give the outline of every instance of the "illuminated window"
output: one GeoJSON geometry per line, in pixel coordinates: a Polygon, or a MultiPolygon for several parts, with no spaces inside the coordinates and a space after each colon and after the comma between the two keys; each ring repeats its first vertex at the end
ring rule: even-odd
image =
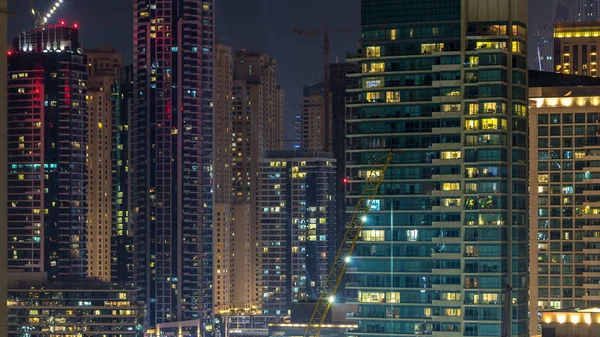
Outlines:
{"type": "Polygon", "coordinates": [[[476,48],[479,49],[505,49],[507,48],[506,43],[505,41],[480,41],[476,42],[476,48]]]}
{"type": "Polygon", "coordinates": [[[381,99],[381,92],[367,92],[366,95],[366,99],[368,102],[372,102],[377,101],[381,99]]]}
{"type": "Polygon", "coordinates": [[[484,112],[487,113],[493,113],[497,112],[497,103],[495,102],[488,102],[484,103],[484,112]]]}
{"type": "Polygon", "coordinates": [[[368,77],[363,80],[363,88],[374,88],[383,87],[383,82],[381,78],[377,77],[368,77]]]}
{"type": "Polygon", "coordinates": [[[460,190],[460,183],[458,182],[445,182],[447,183],[443,183],[443,187],[442,187],[444,191],[455,191],[460,190]]]}
{"type": "Polygon", "coordinates": [[[500,130],[498,129],[506,130],[507,128],[507,122],[505,119],[493,118],[485,118],[487,119],[482,119],[481,122],[482,130],[500,130]]]}
{"type": "Polygon", "coordinates": [[[400,102],[400,93],[398,92],[386,92],[386,102],[389,103],[395,103],[400,102]]]}
{"type": "Polygon", "coordinates": [[[461,157],[461,151],[442,151],[441,154],[441,159],[460,159],[461,157]]]}
{"type": "Polygon", "coordinates": [[[446,308],[444,311],[444,315],[447,316],[452,316],[454,317],[461,316],[461,309],[459,308],[446,308]]]}
{"type": "Polygon", "coordinates": [[[441,201],[441,206],[452,207],[460,206],[461,204],[461,199],[459,198],[442,198],[441,201]]]}
{"type": "Polygon", "coordinates": [[[465,123],[465,130],[477,130],[479,127],[479,121],[477,120],[466,120],[465,123]]]}
{"type": "Polygon", "coordinates": [[[372,63],[366,64],[368,63],[363,64],[363,72],[368,73],[375,73],[384,72],[385,70],[385,63],[383,62],[375,62],[377,63],[372,63]]]}
{"type": "Polygon", "coordinates": [[[385,293],[381,292],[370,292],[358,291],[358,302],[367,303],[384,303],[385,301],[385,293]]]}
{"type": "Polygon", "coordinates": [[[479,57],[477,56],[470,56],[469,59],[469,63],[471,67],[475,67],[478,66],[479,61],[479,57]]]}
{"type": "Polygon", "coordinates": [[[514,115],[523,116],[527,116],[527,110],[525,105],[519,104],[515,104],[513,108],[513,113],[514,115]]]}
{"type": "Polygon", "coordinates": [[[421,47],[421,53],[424,54],[430,54],[435,52],[439,52],[443,51],[444,47],[444,43],[430,43],[428,44],[422,44],[421,47]]]}
{"type": "Polygon", "coordinates": [[[460,301],[461,299],[461,293],[442,293],[441,296],[441,300],[454,301],[460,301]]]}
{"type": "Polygon", "coordinates": [[[466,246],[465,247],[465,256],[470,257],[477,257],[478,255],[478,249],[476,246],[468,245],[466,246]]]}
{"type": "Polygon", "coordinates": [[[380,57],[381,55],[381,47],[379,46],[368,46],[366,49],[366,56],[369,58],[380,57]]]}
{"type": "Polygon", "coordinates": [[[364,242],[365,241],[374,241],[378,242],[385,241],[385,232],[382,230],[364,230],[361,232],[361,236],[364,242]]]}
{"type": "Polygon", "coordinates": [[[390,30],[390,40],[396,40],[397,38],[397,29],[394,29],[390,30]]]}
{"type": "Polygon", "coordinates": [[[497,304],[498,302],[498,294],[494,294],[484,293],[483,295],[482,293],[483,304],[497,304]]]}
{"type": "Polygon", "coordinates": [[[538,183],[548,183],[549,181],[549,175],[547,174],[538,174],[538,183]]]}
{"type": "Polygon", "coordinates": [[[524,53],[524,45],[522,42],[518,41],[512,41],[512,52],[517,53],[524,53]]]}
{"type": "Polygon", "coordinates": [[[387,292],[386,295],[386,302],[389,303],[400,303],[400,293],[398,292],[387,292]]]}
{"type": "Polygon", "coordinates": [[[418,230],[408,230],[406,231],[407,241],[414,242],[418,241],[418,230]]]}
{"type": "Polygon", "coordinates": [[[470,103],[469,105],[468,114],[470,115],[474,115],[478,114],[479,110],[479,104],[477,103],[470,103]]]}
{"type": "Polygon", "coordinates": [[[459,104],[443,104],[441,107],[441,111],[446,112],[457,112],[461,111],[461,105],[459,104]]]}

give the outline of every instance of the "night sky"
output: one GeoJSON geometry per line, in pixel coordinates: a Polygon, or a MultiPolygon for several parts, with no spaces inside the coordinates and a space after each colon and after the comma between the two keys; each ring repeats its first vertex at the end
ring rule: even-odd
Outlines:
{"type": "MultiPolygon", "coordinates": [[[[293,117],[299,109],[303,84],[313,84],[322,78],[322,36],[299,36],[292,33],[293,28],[312,30],[324,28],[326,19],[330,30],[357,31],[346,33],[330,33],[332,63],[337,59],[343,62],[346,51],[356,51],[360,34],[360,0],[214,0],[217,4],[216,15],[217,39],[236,49],[246,49],[268,53],[278,61],[278,83],[285,88],[286,102],[286,138],[293,138],[293,117]]],[[[132,0],[63,0],[63,4],[49,24],[54,24],[64,18],[68,23],[75,22],[79,23],[83,48],[92,48],[102,45],[111,45],[124,54],[126,63],[132,63],[132,0]]],[[[9,10],[16,15],[9,19],[9,40],[21,31],[31,29],[35,23],[30,11],[28,0],[8,0],[9,10]]],[[[530,33],[538,26],[538,21],[545,20],[551,16],[549,3],[557,0],[529,0],[530,8],[530,33]]],[[[44,11],[52,4],[54,0],[34,0],[39,10],[44,11]]]]}

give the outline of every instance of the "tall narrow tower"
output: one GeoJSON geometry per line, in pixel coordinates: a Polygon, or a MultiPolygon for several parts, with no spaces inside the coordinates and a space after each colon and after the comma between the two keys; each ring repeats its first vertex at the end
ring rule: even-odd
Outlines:
{"type": "Polygon", "coordinates": [[[88,60],[88,91],[86,96],[88,116],[88,133],[87,166],[88,175],[87,196],[88,205],[87,212],[88,246],[88,276],[106,281],[112,280],[111,265],[112,208],[113,168],[111,155],[113,150],[113,136],[114,130],[112,117],[114,109],[112,97],[112,89],[114,84],[118,83],[120,70],[122,63],[122,55],[109,47],[101,47],[97,49],[84,50],[88,60]]]}
{"type": "MultiPolygon", "coordinates": [[[[7,113],[6,98],[7,86],[6,88],[7,54],[6,48],[7,44],[7,34],[0,34],[0,139],[7,139],[6,129],[7,113]]],[[[7,153],[6,142],[2,141],[0,144],[0,199],[6,200],[7,195],[6,192],[7,188],[6,184],[7,162],[6,163],[7,153]]],[[[6,273],[7,254],[6,245],[6,235],[0,235],[0,273],[6,273]]],[[[6,300],[0,300],[0,335],[7,335],[7,323],[6,300]]],[[[0,31],[7,32],[7,0],[0,0],[0,31]]],[[[0,203],[0,233],[6,233],[7,208],[7,203],[0,203]]],[[[0,299],[6,299],[7,295],[7,282],[5,277],[0,280],[0,299]]]]}
{"type": "Polygon", "coordinates": [[[132,191],[133,227],[136,251],[135,257],[136,279],[142,291],[142,298],[148,305],[148,324],[194,319],[206,319],[204,334],[212,330],[212,236],[213,189],[212,154],[213,122],[212,111],[214,0],[134,0],[134,84],[136,96],[131,128],[132,132],[132,191]]]}

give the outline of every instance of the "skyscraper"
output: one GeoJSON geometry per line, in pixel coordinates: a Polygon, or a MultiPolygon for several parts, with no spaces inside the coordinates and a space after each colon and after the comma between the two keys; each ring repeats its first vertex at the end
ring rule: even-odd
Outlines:
{"type": "MultiPolygon", "coordinates": [[[[325,117],[324,94],[323,95],[324,85],[322,81],[312,86],[304,85],[303,98],[301,110],[301,147],[309,152],[324,152],[326,148],[331,149],[332,145],[331,143],[332,139],[330,130],[325,130],[326,125],[332,125],[331,121],[325,124],[325,117]]],[[[329,111],[331,111],[331,101],[330,106],[329,111]]]]}
{"type": "Polygon", "coordinates": [[[235,53],[234,57],[232,123],[234,143],[232,147],[232,155],[235,159],[232,165],[232,172],[234,176],[233,187],[234,192],[233,201],[237,203],[242,202],[252,202],[253,188],[253,181],[256,176],[259,158],[263,156],[266,150],[283,149],[283,90],[276,84],[276,61],[267,54],[242,50],[235,53]]]}
{"type": "Polygon", "coordinates": [[[258,219],[261,228],[259,242],[261,265],[261,306],[263,315],[289,315],[295,303],[303,301],[314,301],[320,296],[329,272],[330,265],[336,252],[332,239],[336,237],[335,226],[335,160],[330,153],[308,153],[296,150],[269,151],[260,163],[258,179],[258,191],[257,195],[258,219]]]}
{"type": "Polygon", "coordinates": [[[600,246],[598,224],[600,195],[598,188],[599,144],[600,98],[597,93],[600,87],[600,79],[570,75],[551,74],[559,80],[546,79],[535,84],[530,80],[529,96],[530,100],[530,159],[529,163],[530,249],[530,332],[531,336],[541,333],[542,311],[567,310],[573,308],[598,307],[600,303],[600,293],[598,289],[600,266],[597,250],[600,246]],[[587,83],[580,81],[583,77],[587,83]]]}
{"type": "Polygon", "coordinates": [[[133,240],[130,197],[131,193],[131,144],[129,127],[131,123],[134,99],[133,76],[133,65],[120,68],[120,77],[112,86],[111,94],[112,98],[112,152],[111,156],[112,162],[112,181],[111,185],[112,213],[111,256],[111,279],[115,282],[134,282],[134,263],[133,259],[135,248],[133,240]]]}
{"type": "Polygon", "coordinates": [[[283,89],[278,86],[276,81],[277,65],[276,60],[266,54],[243,50],[234,53],[233,62],[232,102],[231,113],[233,142],[231,146],[232,202],[232,220],[234,228],[235,240],[232,244],[237,250],[234,263],[235,269],[234,275],[237,280],[244,278],[243,284],[236,287],[236,301],[243,296],[244,307],[255,307],[258,303],[260,295],[260,268],[261,262],[257,250],[257,237],[261,229],[257,219],[257,181],[260,159],[264,157],[267,150],[281,149],[283,145],[283,89]]]}
{"type": "Polygon", "coordinates": [[[573,12],[575,21],[581,22],[598,21],[599,17],[598,15],[599,7],[598,9],[599,4],[598,0],[576,0],[576,6],[573,12]]]}
{"type": "Polygon", "coordinates": [[[358,307],[358,330],[352,336],[375,333],[379,335],[436,334],[447,336],[527,336],[527,165],[527,62],[525,49],[527,14],[527,2],[518,0],[456,0],[434,1],[412,0],[362,0],[363,49],[358,61],[362,73],[352,75],[361,87],[360,101],[349,105],[353,110],[346,120],[348,134],[346,171],[350,181],[347,191],[347,205],[355,205],[375,159],[387,153],[391,148],[399,150],[387,171],[379,196],[373,204],[347,272],[346,290],[353,289],[358,307]]]}
{"type": "MultiPolygon", "coordinates": [[[[6,49],[7,43],[7,34],[0,34],[0,139],[7,139],[6,125],[7,119],[6,106],[6,97],[7,89],[6,85],[7,57],[7,53],[6,49]]],[[[6,192],[7,190],[6,180],[7,176],[7,154],[6,141],[0,142],[0,198],[6,200],[7,196],[6,192]]],[[[0,235],[0,273],[6,273],[7,267],[7,249],[3,249],[6,245],[6,235],[0,235]]],[[[7,319],[7,314],[6,301],[0,301],[0,335],[7,335],[6,323],[7,319]]],[[[7,32],[7,0],[0,0],[0,30],[7,32]]],[[[0,203],[0,232],[6,233],[7,207],[7,203],[0,203]]],[[[0,280],[0,298],[6,298],[7,294],[7,281],[5,277],[0,280]]]]}
{"type": "Polygon", "coordinates": [[[134,67],[135,107],[132,116],[132,218],[136,252],[135,257],[136,281],[142,290],[142,299],[148,303],[148,325],[172,321],[205,318],[205,334],[212,332],[212,277],[213,151],[213,126],[212,99],[214,31],[214,0],[182,0],[175,2],[168,0],[134,0],[134,67]]]}
{"type": "MultiPolygon", "coordinates": [[[[215,313],[226,312],[240,306],[235,299],[235,289],[240,287],[239,283],[236,288],[236,282],[242,282],[251,275],[241,273],[236,279],[234,272],[235,255],[236,249],[239,255],[245,255],[240,250],[241,246],[234,246],[233,242],[234,236],[234,227],[231,201],[232,195],[232,103],[233,57],[231,49],[232,48],[218,43],[215,48],[214,81],[214,103],[215,119],[214,123],[215,145],[215,194],[213,244],[213,265],[217,271],[213,275],[213,296],[215,313]]],[[[243,272],[244,266],[240,266],[240,272],[243,272]]]]}
{"type": "MultiPolygon", "coordinates": [[[[338,245],[343,238],[342,233],[344,233],[347,220],[345,211],[346,207],[345,202],[346,183],[345,174],[345,146],[346,138],[345,122],[347,111],[346,105],[351,103],[357,100],[358,94],[357,84],[355,78],[348,77],[348,73],[356,73],[358,69],[357,63],[332,63],[329,68],[330,80],[330,88],[329,90],[332,103],[331,114],[333,120],[331,133],[332,135],[332,149],[334,157],[336,160],[336,184],[337,188],[336,197],[336,229],[338,245]]],[[[340,299],[345,296],[343,283],[342,288],[338,292],[340,299]]]]}
{"type": "Polygon", "coordinates": [[[8,60],[8,119],[7,126],[8,168],[8,189],[7,202],[10,206],[7,223],[8,233],[9,269],[33,272],[46,272],[50,278],[66,278],[81,279],[87,277],[86,206],[86,192],[87,176],[86,161],[87,131],[86,91],[87,67],[86,59],[79,48],[78,29],[59,24],[22,33],[13,40],[13,47],[8,60]]]}
{"type": "Polygon", "coordinates": [[[113,107],[112,93],[113,85],[119,81],[119,74],[122,63],[122,55],[109,47],[101,47],[97,49],[83,50],[88,58],[88,73],[87,96],[88,127],[87,166],[88,178],[87,191],[88,271],[88,277],[109,281],[112,279],[111,269],[112,227],[112,214],[113,202],[112,198],[113,182],[113,162],[112,158],[113,146],[113,107]]]}

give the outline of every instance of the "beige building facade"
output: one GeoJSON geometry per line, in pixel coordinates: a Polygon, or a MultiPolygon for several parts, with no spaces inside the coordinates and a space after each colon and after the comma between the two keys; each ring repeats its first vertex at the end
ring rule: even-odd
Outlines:
{"type": "MultiPolygon", "coordinates": [[[[326,148],[332,149],[332,137],[331,130],[326,130],[323,89],[323,82],[311,87],[307,86],[304,87],[304,95],[301,108],[301,147],[309,152],[324,152],[326,148]]],[[[328,125],[332,125],[331,113],[330,120],[328,125]]],[[[330,110],[332,109],[330,100],[330,110]]]]}
{"type": "Polygon", "coordinates": [[[596,306],[600,304],[600,220],[600,105],[599,86],[571,86],[567,87],[533,87],[529,88],[530,110],[529,184],[529,213],[530,223],[529,240],[530,332],[533,336],[542,332],[542,318],[557,310],[596,306]]]}
{"type": "Polygon", "coordinates": [[[215,305],[215,312],[223,314],[232,313],[254,313],[259,302],[259,278],[260,263],[256,246],[259,229],[256,220],[255,186],[258,161],[268,149],[283,147],[283,106],[284,90],[276,85],[276,62],[266,54],[246,51],[233,52],[229,46],[216,45],[214,98],[215,116],[215,186],[216,200],[214,213],[213,252],[215,269],[213,294],[215,305]]]}
{"type": "Polygon", "coordinates": [[[598,77],[598,47],[600,44],[600,23],[594,22],[570,22],[566,23],[556,23],[554,30],[554,53],[555,71],[560,73],[598,77]]]}
{"type": "Polygon", "coordinates": [[[88,90],[87,94],[88,120],[88,139],[87,160],[88,180],[87,194],[88,206],[87,222],[88,242],[88,276],[106,281],[111,281],[111,241],[112,219],[112,166],[111,153],[113,149],[112,141],[113,137],[112,114],[113,108],[111,98],[112,90],[111,86],[119,81],[119,73],[122,62],[122,55],[109,47],[101,47],[99,48],[85,51],[88,57],[88,90]]]}

